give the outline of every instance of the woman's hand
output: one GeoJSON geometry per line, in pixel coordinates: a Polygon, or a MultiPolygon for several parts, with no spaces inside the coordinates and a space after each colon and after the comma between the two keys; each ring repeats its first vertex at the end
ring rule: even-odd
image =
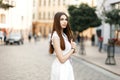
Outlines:
{"type": "Polygon", "coordinates": [[[71,40],[71,49],[72,47],[75,51],[74,52],[76,51],[76,43],[72,41],[74,40],[71,40]]]}

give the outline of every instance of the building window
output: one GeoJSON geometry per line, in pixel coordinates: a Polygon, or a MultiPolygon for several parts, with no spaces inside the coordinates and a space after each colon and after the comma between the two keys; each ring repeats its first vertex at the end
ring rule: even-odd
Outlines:
{"type": "Polygon", "coordinates": [[[50,12],[48,12],[48,18],[50,21],[50,12]]]}
{"type": "Polygon", "coordinates": [[[117,4],[112,4],[113,8],[118,9],[120,9],[120,3],[115,3],[117,4]]]}
{"type": "Polygon", "coordinates": [[[35,18],[35,14],[34,13],[32,17],[34,21],[35,18]]]}
{"type": "Polygon", "coordinates": [[[41,6],[41,0],[39,0],[39,6],[41,6]]]}
{"type": "Polygon", "coordinates": [[[49,0],[48,5],[49,7],[51,3],[51,1],[49,0]]]}
{"type": "Polygon", "coordinates": [[[44,6],[46,6],[46,0],[44,0],[44,6]]]}
{"type": "Polygon", "coordinates": [[[60,6],[60,0],[58,0],[58,6],[60,6]]]}
{"type": "Polygon", "coordinates": [[[65,5],[65,0],[63,0],[63,5],[65,5]]]}
{"type": "Polygon", "coordinates": [[[1,14],[0,17],[0,23],[5,23],[5,20],[6,18],[4,14],[1,14]]]}
{"type": "Polygon", "coordinates": [[[39,19],[41,19],[41,13],[39,11],[39,19]]]}
{"type": "Polygon", "coordinates": [[[45,16],[46,16],[44,11],[43,14],[43,18],[45,21],[45,16]]]}
{"type": "Polygon", "coordinates": [[[53,12],[52,18],[54,19],[55,12],[53,12]]]}
{"type": "Polygon", "coordinates": [[[33,7],[35,7],[35,0],[33,0],[33,7]]]}
{"type": "Polygon", "coordinates": [[[53,6],[55,6],[55,0],[53,0],[53,6]]]}

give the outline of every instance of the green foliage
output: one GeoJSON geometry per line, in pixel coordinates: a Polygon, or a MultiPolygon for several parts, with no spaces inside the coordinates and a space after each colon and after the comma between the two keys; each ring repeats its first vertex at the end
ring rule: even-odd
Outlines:
{"type": "Polygon", "coordinates": [[[115,24],[119,24],[120,26],[120,10],[118,9],[113,9],[113,10],[106,12],[105,13],[106,18],[105,21],[107,23],[117,25],[115,24]]]}
{"type": "Polygon", "coordinates": [[[91,7],[86,4],[82,4],[78,7],[74,6],[73,5],[69,6],[68,11],[70,16],[69,17],[70,22],[72,30],[74,31],[78,31],[81,32],[89,28],[90,27],[96,27],[100,25],[101,25],[101,20],[97,17],[96,12],[95,14],[96,9],[91,7]]]}
{"type": "Polygon", "coordinates": [[[0,0],[0,5],[1,5],[3,0],[0,0]]]}
{"type": "Polygon", "coordinates": [[[104,12],[104,14],[106,17],[105,22],[110,24],[110,38],[112,38],[112,25],[119,25],[120,27],[120,10],[118,9],[113,9],[113,10],[106,12],[104,12]]]}

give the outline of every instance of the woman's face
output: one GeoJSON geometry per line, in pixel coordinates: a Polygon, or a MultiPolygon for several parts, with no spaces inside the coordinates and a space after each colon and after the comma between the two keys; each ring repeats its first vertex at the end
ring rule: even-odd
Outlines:
{"type": "Polygon", "coordinates": [[[68,21],[67,17],[65,15],[61,15],[60,20],[60,24],[61,28],[64,28],[62,29],[66,28],[68,21]]]}

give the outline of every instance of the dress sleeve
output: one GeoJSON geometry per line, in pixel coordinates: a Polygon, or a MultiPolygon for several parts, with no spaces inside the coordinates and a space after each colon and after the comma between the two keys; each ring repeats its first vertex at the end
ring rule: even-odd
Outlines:
{"type": "Polygon", "coordinates": [[[58,39],[59,41],[59,37],[57,33],[58,32],[54,32],[51,39],[52,39],[52,46],[53,44],[53,39],[58,39]]]}

